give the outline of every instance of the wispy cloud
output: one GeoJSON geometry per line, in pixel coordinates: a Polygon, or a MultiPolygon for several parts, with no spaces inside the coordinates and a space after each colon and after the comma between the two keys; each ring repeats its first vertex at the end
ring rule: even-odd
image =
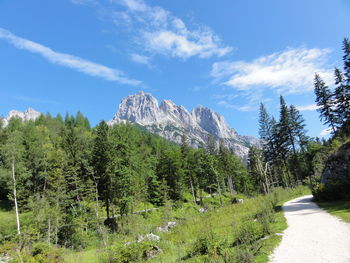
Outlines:
{"type": "Polygon", "coordinates": [[[318,109],[320,107],[315,104],[310,104],[308,105],[304,105],[296,106],[296,108],[300,111],[314,111],[318,109]]]}
{"type": "Polygon", "coordinates": [[[218,105],[225,107],[225,108],[237,110],[242,112],[246,112],[255,111],[256,109],[256,107],[252,105],[249,105],[239,106],[235,104],[228,102],[224,100],[222,100],[218,102],[218,105]]]}
{"type": "Polygon", "coordinates": [[[315,72],[319,73],[326,81],[332,80],[332,72],[326,67],[326,55],[331,51],[328,49],[322,49],[290,48],[282,52],[277,52],[267,56],[260,57],[250,62],[240,61],[226,61],[214,63],[212,67],[211,76],[216,80],[227,86],[240,90],[247,90],[270,89],[275,90],[280,93],[301,93],[313,90],[313,78],[315,72]]]}
{"type": "Polygon", "coordinates": [[[177,57],[185,59],[190,57],[197,56],[201,58],[206,58],[214,56],[220,57],[230,52],[233,48],[223,45],[221,39],[210,28],[203,26],[190,29],[184,22],[184,21],[173,15],[168,11],[158,6],[151,6],[147,4],[142,0],[123,0],[119,1],[126,9],[124,12],[115,12],[114,21],[119,21],[123,26],[127,24],[134,27],[132,32],[136,32],[139,37],[137,41],[147,51],[151,53],[160,54],[173,57],[177,57]]]}
{"type": "Polygon", "coordinates": [[[257,91],[245,91],[226,94],[216,94],[213,98],[217,100],[217,104],[226,108],[237,110],[242,112],[257,111],[261,102],[264,103],[270,102],[273,99],[269,98],[263,98],[263,95],[260,89],[257,91]]]}
{"type": "Polygon", "coordinates": [[[0,28],[0,38],[5,39],[18,49],[26,50],[30,52],[39,54],[50,62],[59,65],[73,69],[91,76],[99,77],[107,80],[129,85],[137,86],[142,84],[142,82],[138,80],[130,79],[126,77],[124,73],[116,69],[110,68],[106,66],[92,62],[82,58],[64,53],[60,53],[53,50],[41,44],[19,37],[13,34],[7,30],[0,28]]]}
{"type": "Polygon", "coordinates": [[[131,53],[131,57],[130,55],[132,61],[139,64],[150,65],[150,62],[151,58],[147,56],[142,55],[134,53],[132,55],[131,53]]]}
{"type": "Polygon", "coordinates": [[[327,128],[325,129],[320,132],[320,136],[323,137],[328,135],[331,134],[332,130],[331,128],[327,128]]]}

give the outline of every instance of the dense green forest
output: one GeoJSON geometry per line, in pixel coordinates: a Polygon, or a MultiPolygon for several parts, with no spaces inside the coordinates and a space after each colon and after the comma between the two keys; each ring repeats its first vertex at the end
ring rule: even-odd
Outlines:
{"type": "Polygon", "coordinates": [[[41,241],[58,246],[83,249],[92,237],[104,239],[104,231],[117,232],[123,231],[123,218],[137,210],[153,207],[162,206],[167,202],[172,202],[175,206],[182,202],[192,202],[196,205],[203,205],[203,198],[208,194],[217,194],[222,205],[221,195],[226,192],[236,193],[236,191],[248,193],[254,191],[255,182],[249,175],[247,168],[236,156],[222,146],[217,150],[212,139],[207,148],[195,149],[188,148],[185,137],[181,146],[174,145],[161,138],[142,131],[135,125],[115,125],[110,127],[103,121],[93,129],[87,120],[79,111],[76,116],[66,116],[64,121],[60,115],[53,118],[49,114],[43,115],[35,121],[23,122],[19,119],[13,118],[7,127],[0,129],[1,153],[1,170],[0,177],[1,199],[4,204],[9,202],[15,206],[16,214],[28,214],[24,221],[17,219],[17,235],[5,235],[1,233],[1,242],[16,241],[25,246],[41,241]]]}
{"type": "Polygon", "coordinates": [[[0,125],[0,216],[0,253],[9,257],[12,262],[65,262],[62,249],[74,251],[101,247],[106,250],[101,262],[135,262],[152,258],[146,253],[150,249],[161,251],[158,247],[147,243],[141,247],[132,242],[143,231],[149,230],[146,222],[151,221],[152,227],[171,219],[199,218],[200,214],[212,209],[231,209],[225,207],[260,194],[267,195],[261,201],[262,206],[251,205],[251,215],[239,219],[251,222],[248,229],[243,228],[235,234],[244,236],[239,239],[227,241],[206,236],[201,243],[193,243],[192,252],[186,252],[181,260],[188,260],[205,255],[223,260],[218,262],[235,262],[226,260],[230,256],[219,247],[234,248],[238,262],[254,262],[254,257],[260,253],[256,241],[274,232],[270,228],[276,221],[274,217],[278,203],[304,191],[276,193],[282,188],[289,189],[304,184],[310,185],[316,197],[331,199],[333,193],[337,193],[337,197],[345,198],[349,197],[345,186],[350,182],[321,183],[320,177],[328,157],[349,139],[350,123],[350,42],[346,38],[343,43],[344,57],[344,71],[335,68],[335,88],[328,88],[319,75],[315,74],[315,93],[321,120],[333,130],[329,140],[308,137],[303,117],[294,105],[288,105],[280,96],[280,114],[277,119],[269,115],[264,105],[260,105],[259,130],[262,147],[250,149],[247,165],[221,143],[217,145],[214,138],[208,136],[208,143],[196,150],[188,146],[186,136],[182,137],[181,145],[176,145],[149,133],[132,124],[108,125],[103,120],[95,127],[91,127],[87,118],[79,111],[75,116],[67,114],[64,119],[60,116],[42,115],[34,121],[23,122],[18,118],[12,118],[7,126],[0,125]],[[236,248],[243,245],[244,249],[238,253],[236,248]]]}

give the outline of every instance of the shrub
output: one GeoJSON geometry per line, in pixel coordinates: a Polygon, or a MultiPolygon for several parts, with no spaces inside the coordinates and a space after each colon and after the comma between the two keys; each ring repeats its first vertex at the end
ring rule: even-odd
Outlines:
{"type": "Polygon", "coordinates": [[[237,229],[235,235],[236,239],[234,245],[251,245],[256,241],[263,237],[263,230],[261,225],[259,222],[248,219],[249,220],[244,220],[244,224],[241,224],[237,229]]]}
{"type": "Polygon", "coordinates": [[[242,249],[238,250],[234,258],[234,262],[237,263],[253,263],[255,262],[254,255],[252,251],[246,248],[247,249],[242,249]]]}
{"type": "Polygon", "coordinates": [[[220,240],[214,233],[209,233],[203,235],[197,239],[192,248],[187,254],[186,258],[190,258],[192,257],[204,255],[215,256],[220,256],[224,254],[223,252],[226,247],[228,247],[228,243],[224,240],[220,240]]]}
{"type": "Polygon", "coordinates": [[[103,257],[105,262],[116,263],[125,263],[138,262],[143,261],[151,257],[155,253],[159,253],[160,251],[159,247],[154,242],[150,241],[144,241],[142,242],[135,242],[127,244],[117,243],[110,247],[105,250],[103,257]]]}
{"type": "Polygon", "coordinates": [[[350,199],[350,182],[348,181],[337,181],[333,181],[327,182],[327,184],[320,183],[314,186],[312,190],[312,193],[316,201],[333,201],[337,200],[350,199]]]}
{"type": "Polygon", "coordinates": [[[274,207],[273,203],[275,203],[275,201],[272,196],[271,198],[267,198],[265,201],[260,204],[259,210],[256,214],[255,217],[261,225],[262,227],[263,236],[271,234],[272,230],[271,229],[271,223],[275,222],[275,218],[274,207]]]}

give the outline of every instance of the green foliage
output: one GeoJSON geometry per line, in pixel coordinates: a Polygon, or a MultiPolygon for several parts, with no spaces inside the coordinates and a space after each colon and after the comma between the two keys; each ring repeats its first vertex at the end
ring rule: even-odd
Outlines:
{"type": "Polygon", "coordinates": [[[159,251],[158,245],[154,242],[148,241],[141,242],[133,242],[129,244],[116,243],[112,246],[108,247],[104,253],[103,258],[104,262],[117,263],[128,263],[145,261],[149,257],[151,250],[159,251]]]}
{"type": "MultiPolygon", "coordinates": [[[[0,224],[0,243],[17,242],[29,252],[35,243],[78,250],[95,247],[112,241],[111,232],[122,236],[135,235],[147,230],[152,231],[156,227],[176,218],[184,218],[186,214],[198,213],[194,207],[201,206],[213,209],[228,204],[233,193],[242,192],[249,194],[256,188],[244,163],[229,150],[223,147],[218,151],[213,141],[207,149],[192,149],[187,146],[185,137],[181,147],[141,130],[135,125],[125,124],[109,126],[104,122],[93,128],[79,111],[75,116],[67,114],[63,120],[61,116],[42,115],[36,121],[23,122],[18,118],[11,119],[8,126],[0,129],[0,201],[10,204],[9,209],[0,211],[0,218],[4,224],[0,224]],[[17,235],[12,202],[13,184],[11,175],[13,162],[15,167],[17,195],[21,226],[21,235],[17,235]],[[153,218],[147,210],[152,206],[158,206],[159,212],[153,211],[153,218]],[[148,222],[147,228],[140,222],[148,222]]],[[[35,257],[43,253],[33,256],[25,252],[27,257],[35,257]]]]}
{"type": "Polygon", "coordinates": [[[312,189],[312,193],[316,201],[328,201],[345,200],[349,200],[350,198],[350,194],[349,190],[350,186],[350,182],[337,180],[332,180],[332,181],[325,183],[327,184],[320,183],[316,184],[312,189]]]}

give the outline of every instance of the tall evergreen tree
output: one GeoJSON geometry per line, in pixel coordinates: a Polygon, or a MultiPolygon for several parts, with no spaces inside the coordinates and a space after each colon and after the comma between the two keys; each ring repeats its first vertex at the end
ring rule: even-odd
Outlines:
{"type": "Polygon", "coordinates": [[[290,105],[289,109],[290,125],[290,135],[294,138],[294,142],[298,143],[299,148],[303,151],[305,150],[307,145],[308,139],[306,135],[305,125],[305,121],[303,117],[298,110],[294,105],[290,105]]]}
{"type": "Polygon", "coordinates": [[[94,170],[94,180],[97,185],[99,195],[103,201],[105,205],[107,218],[110,218],[110,205],[112,200],[111,185],[110,162],[110,152],[111,146],[109,142],[108,135],[108,126],[105,121],[101,121],[96,129],[96,133],[93,146],[92,157],[92,163],[94,170]]]}
{"type": "Polygon", "coordinates": [[[339,122],[336,115],[334,111],[335,103],[332,92],[318,74],[315,74],[314,83],[314,87],[315,87],[314,91],[316,96],[316,102],[319,107],[317,110],[320,114],[320,119],[324,121],[324,124],[326,124],[330,125],[334,134],[335,134],[336,130],[336,124],[339,122]]]}
{"type": "Polygon", "coordinates": [[[343,73],[337,68],[335,68],[335,73],[334,71],[335,79],[335,83],[336,87],[334,92],[334,96],[336,104],[336,108],[335,111],[340,126],[347,121],[350,117],[350,86],[346,85],[343,73]]]}
{"type": "Polygon", "coordinates": [[[343,43],[343,51],[344,53],[343,57],[344,69],[345,81],[345,85],[346,85],[348,89],[350,85],[350,42],[348,38],[344,38],[343,43]]]}
{"type": "Polygon", "coordinates": [[[287,105],[283,97],[284,96],[280,96],[280,116],[279,121],[277,125],[277,151],[279,152],[280,156],[283,160],[286,160],[292,146],[293,153],[297,152],[296,151],[295,148],[295,144],[292,136],[291,135],[290,119],[289,110],[287,105]]]}
{"type": "Polygon", "coordinates": [[[260,138],[263,142],[263,147],[265,160],[268,161],[274,161],[275,158],[276,160],[276,149],[273,132],[274,132],[274,128],[275,122],[269,115],[263,103],[260,104],[259,119],[259,132],[260,138]]]}

